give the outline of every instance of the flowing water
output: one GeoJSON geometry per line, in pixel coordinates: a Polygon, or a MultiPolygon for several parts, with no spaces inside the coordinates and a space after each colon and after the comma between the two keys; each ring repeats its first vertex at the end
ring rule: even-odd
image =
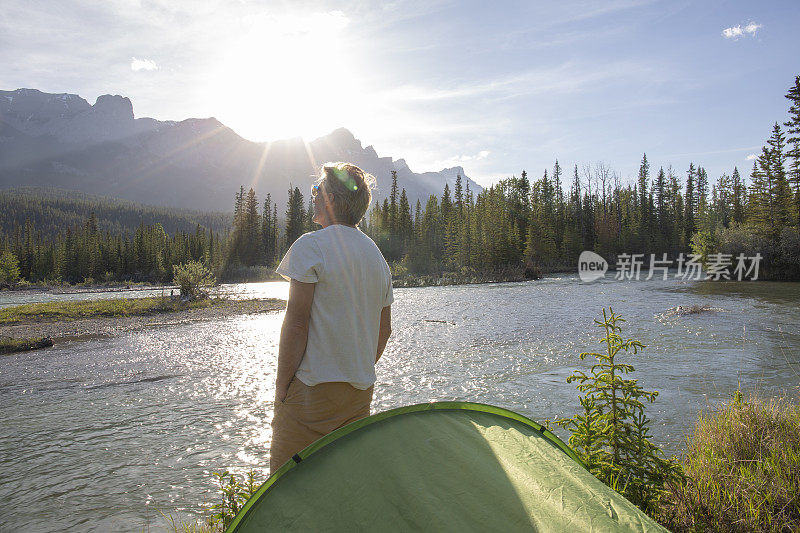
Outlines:
{"type": "MultiPolygon", "coordinates": [[[[0,293],[0,308],[28,304],[62,301],[75,301],[120,298],[137,298],[170,296],[179,292],[175,286],[152,287],[146,286],[122,289],[68,289],[53,291],[34,289],[0,293]]],[[[253,297],[286,299],[288,295],[288,283],[271,283],[232,284],[222,284],[212,291],[228,297],[249,298],[253,297]]]]}
{"type": "MultiPolygon", "coordinates": [[[[278,336],[283,313],[278,312],[147,329],[107,338],[59,344],[48,350],[0,356],[0,531],[160,531],[167,525],[161,512],[192,521],[216,500],[212,471],[267,472],[278,336]]],[[[578,353],[599,348],[600,329],[591,324],[608,305],[627,319],[622,335],[643,341],[649,347],[630,359],[643,386],[661,393],[649,411],[656,441],[669,453],[679,453],[700,411],[727,399],[737,387],[769,396],[800,397],[800,283],[643,281],[582,283],[574,276],[559,276],[533,282],[405,289],[396,289],[393,310],[394,332],[379,366],[373,412],[432,400],[467,400],[503,406],[537,420],[573,415],[578,407],[576,389],[564,381],[574,368],[587,368],[578,353]],[[669,311],[678,306],[708,306],[714,309],[700,314],[682,315],[669,311]]],[[[286,297],[287,283],[226,285],[224,291],[237,297],[286,297]]]]}

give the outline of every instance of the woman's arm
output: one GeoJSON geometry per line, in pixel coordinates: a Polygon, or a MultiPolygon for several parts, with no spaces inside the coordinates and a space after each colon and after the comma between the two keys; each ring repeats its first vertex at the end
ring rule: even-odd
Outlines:
{"type": "Polygon", "coordinates": [[[376,364],[381,357],[389,338],[391,334],[391,305],[390,305],[383,308],[381,312],[376,360],[376,364]]]}
{"type": "Polygon", "coordinates": [[[307,344],[312,301],[316,284],[300,282],[292,279],[290,283],[290,287],[285,316],[281,330],[279,347],[277,376],[276,381],[276,401],[283,401],[286,397],[289,385],[302,360],[307,344]]]}

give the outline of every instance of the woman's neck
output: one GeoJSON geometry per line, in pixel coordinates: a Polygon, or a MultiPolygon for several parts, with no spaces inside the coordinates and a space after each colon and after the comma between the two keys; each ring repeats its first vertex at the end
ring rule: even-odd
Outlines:
{"type": "Polygon", "coordinates": [[[330,226],[337,225],[345,226],[348,227],[352,228],[356,228],[356,225],[348,224],[343,222],[335,221],[325,221],[324,223],[320,224],[322,226],[322,230],[330,226]]]}

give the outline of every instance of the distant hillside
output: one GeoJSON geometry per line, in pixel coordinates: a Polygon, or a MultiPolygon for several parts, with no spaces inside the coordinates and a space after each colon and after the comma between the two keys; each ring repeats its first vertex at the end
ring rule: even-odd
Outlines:
{"type": "Polygon", "coordinates": [[[341,128],[309,143],[299,138],[263,143],[248,142],[214,118],[160,121],[149,118],[135,118],[131,101],[123,96],[102,95],[93,106],[78,95],[44,93],[34,89],[18,89],[13,91],[0,91],[0,187],[43,186],[77,190],[145,203],[217,211],[228,210],[238,186],[253,187],[261,200],[269,193],[280,206],[286,203],[289,185],[299,186],[305,195],[321,164],[330,161],[347,161],[358,165],[375,176],[378,182],[375,199],[380,200],[389,195],[393,170],[397,173],[399,186],[405,189],[412,206],[418,198],[424,204],[431,194],[441,195],[446,183],[453,189],[457,174],[476,195],[482,188],[467,177],[462,167],[448,168],[434,172],[413,173],[404,160],[378,155],[372,146],[364,146],[350,131],[341,128]]]}
{"type": "Polygon", "coordinates": [[[91,213],[95,213],[100,231],[108,231],[114,234],[133,233],[140,224],[161,223],[168,235],[179,231],[193,233],[198,224],[219,234],[229,231],[232,218],[230,214],[198,211],[141,204],[129,201],[52,188],[20,187],[0,191],[0,232],[10,237],[15,226],[22,227],[28,219],[46,240],[66,231],[67,227],[77,227],[85,224],[91,213]]]}

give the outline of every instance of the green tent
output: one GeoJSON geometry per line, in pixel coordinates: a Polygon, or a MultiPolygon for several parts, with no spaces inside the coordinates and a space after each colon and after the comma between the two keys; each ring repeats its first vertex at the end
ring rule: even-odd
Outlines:
{"type": "Polygon", "coordinates": [[[275,472],[250,499],[228,528],[228,532],[245,533],[267,531],[434,531],[438,532],[497,531],[665,531],[634,505],[598,480],[581,464],[574,452],[551,432],[523,416],[504,409],[483,404],[460,402],[440,402],[403,407],[377,414],[348,425],[314,442],[275,472]]]}

